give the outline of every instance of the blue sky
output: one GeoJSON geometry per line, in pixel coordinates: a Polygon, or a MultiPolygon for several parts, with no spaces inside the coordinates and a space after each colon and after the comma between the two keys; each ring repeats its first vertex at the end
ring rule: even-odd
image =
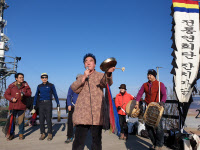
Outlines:
{"type": "MultiPolygon", "coordinates": [[[[128,93],[136,96],[137,93],[142,84],[147,81],[146,73],[148,69],[156,69],[157,66],[162,67],[159,72],[160,74],[160,79],[168,88],[172,87],[172,76],[170,72],[172,68],[171,63],[172,59],[171,52],[172,52],[171,45],[171,26],[172,17],[170,17],[172,0],[145,0],[141,1],[127,0],[34,0],[19,0],[15,1],[7,0],[7,2],[10,7],[5,11],[4,18],[7,22],[7,28],[5,32],[10,39],[10,50],[6,55],[23,57],[18,66],[18,72],[23,72],[25,75],[25,79],[29,84],[34,95],[38,84],[41,84],[40,74],[45,72],[49,74],[49,81],[55,85],[60,98],[65,98],[70,84],[75,80],[75,76],[79,73],[84,73],[83,56],[89,52],[94,54],[97,59],[96,70],[101,72],[99,66],[104,60],[110,57],[115,57],[117,61],[117,67],[126,67],[125,73],[119,70],[114,71],[113,78],[114,83],[111,87],[113,98],[119,91],[118,87],[123,83],[127,85],[128,93]]],[[[8,80],[7,84],[10,84],[15,79],[12,75],[8,80]]]]}

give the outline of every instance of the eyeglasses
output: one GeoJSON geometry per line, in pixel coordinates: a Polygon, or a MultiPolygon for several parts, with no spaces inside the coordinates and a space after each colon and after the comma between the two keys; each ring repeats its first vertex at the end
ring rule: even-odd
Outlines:
{"type": "Polygon", "coordinates": [[[41,77],[41,79],[47,78],[49,77],[41,77]]]}

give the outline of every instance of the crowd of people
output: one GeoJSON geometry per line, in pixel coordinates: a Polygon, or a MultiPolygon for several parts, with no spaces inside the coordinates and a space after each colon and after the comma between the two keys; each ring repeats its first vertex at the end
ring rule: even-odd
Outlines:
{"type": "MultiPolygon", "coordinates": [[[[105,100],[103,90],[107,84],[111,86],[113,82],[112,77],[116,67],[111,67],[104,73],[97,72],[95,69],[96,65],[96,59],[94,55],[89,53],[84,56],[83,60],[84,66],[86,69],[83,74],[78,74],[75,81],[70,86],[68,91],[67,100],[68,119],[67,138],[65,143],[73,142],[72,149],[75,150],[83,150],[84,148],[85,141],[88,131],[90,130],[92,138],[92,144],[91,146],[93,150],[102,150],[102,134],[104,110],[103,100],[105,100]],[[73,133],[75,126],[75,136],[73,133]]],[[[54,96],[58,108],[61,108],[55,87],[52,83],[48,82],[48,74],[44,73],[41,76],[42,83],[37,88],[33,103],[32,115],[36,113],[36,104],[39,108],[40,135],[39,140],[44,140],[46,137],[44,124],[46,119],[48,131],[47,140],[52,140],[52,95],[54,96]]],[[[24,140],[24,119],[26,107],[26,99],[31,96],[32,92],[27,82],[24,81],[24,74],[18,72],[15,76],[16,81],[10,84],[4,95],[9,102],[9,111],[16,117],[18,114],[19,134],[19,139],[24,140]]],[[[145,100],[147,107],[150,102],[157,102],[161,106],[163,106],[166,100],[166,90],[164,84],[156,80],[157,73],[154,69],[150,69],[147,73],[148,82],[143,84],[136,97],[136,102],[135,108],[139,109],[139,102],[144,92],[145,94],[145,100]]],[[[119,94],[116,95],[115,102],[116,107],[119,117],[121,132],[119,140],[128,140],[128,128],[126,120],[126,114],[125,109],[128,102],[135,99],[131,94],[127,93],[126,84],[121,84],[119,88],[119,94]]],[[[161,150],[164,143],[164,134],[162,126],[162,118],[159,125],[160,126],[154,128],[145,124],[147,130],[152,143],[151,149],[161,150]]],[[[14,137],[14,130],[7,139],[11,141],[14,137]]]]}

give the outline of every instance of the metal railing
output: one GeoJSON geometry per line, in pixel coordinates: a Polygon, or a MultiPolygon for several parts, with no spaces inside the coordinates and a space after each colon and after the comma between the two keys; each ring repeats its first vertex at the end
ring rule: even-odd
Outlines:
{"type": "MultiPolygon", "coordinates": [[[[4,110],[8,110],[8,107],[0,107],[0,111],[4,110]]],[[[6,118],[0,118],[0,122],[6,121],[8,119],[6,118]]],[[[66,98],[59,98],[59,101],[66,101],[66,98]]],[[[68,117],[62,117],[61,115],[60,119],[68,119],[68,117]]],[[[32,118],[30,117],[25,117],[25,120],[29,120],[32,118]]],[[[60,108],[60,110],[67,110],[65,109],[67,108],[64,107],[60,108]]],[[[56,107],[53,107],[52,111],[54,110],[58,110],[57,109],[56,107]]],[[[52,119],[57,119],[57,117],[52,117],[52,119]]],[[[53,100],[55,100],[54,98],[53,100]]]]}

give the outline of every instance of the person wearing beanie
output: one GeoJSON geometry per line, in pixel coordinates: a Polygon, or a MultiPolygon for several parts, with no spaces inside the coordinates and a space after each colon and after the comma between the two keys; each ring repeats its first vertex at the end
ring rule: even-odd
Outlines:
{"type": "MultiPolygon", "coordinates": [[[[136,104],[135,108],[138,108],[139,106],[139,102],[144,92],[145,94],[145,99],[146,105],[147,105],[152,102],[156,102],[160,104],[162,106],[164,106],[165,101],[166,103],[166,98],[167,98],[165,85],[161,82],[157,81],[156,78],[157,73],[156,72],[154,69],[149,69],[147,73],[147,76],[148,82],[144,83],[138,93],[136,99],[136,104]],[[159,100],[159,84],[160,86],[160,103],[159,100]]],[[[145,124],[145,126],[148,132],[148,134],[150,138],[153,145],[149,148],[152,149],[161,150],[163,145],[164,145],[164,134],[162,124],[162,117],[159,124],[155,129],[155,134],[154,132],[154,128],[145,124]]]]}
{"type": "Polygon", "coordinates": [[[47,73],[42,73],[41,76],[42,84],[39,84],[36,91],[33,104],[33,109],[31,112],[33,115],[35,112],[35,108],[38,96],[39,98],[39,105],[38,103],[39,109],[39,113],[40,131],[41,135],[39,139],[40,140],[44,140],[46,136],[45,133],[45,126],[44,124],[46,119],[48,131],[48,135],[47,139],[48,141],[52,140],[52,119],[52,95],[53,95],[56,101],[57,105],[57,107],[60,107],[60,105],[59,101],[55,87],[52,83],[48,82],[48,77],[47,73]]]}
{"type": "Polygon", "coordinates": [[[134,97],[130,94],[126,92],[127,88],[126,90],[126,84],[121,84],[119,88],[120,90],[119,94],[117,94],[115,100],[115,104],[117,108],[117,111],[119,116],[119,120],[120,124],[121,132],[119,139],[123,140],[127,140],[128,136],[128,128],[126,120],[126,113],[124,111],[126,110],[126,106],[128,103],[130,101],[134,99],[134,97]]]}
{"type": "Polygon", "coordinates": [[[85,70],[83,75],[80,76],[76,81],[72,83],[71,88],[75,93],[79,94],[79,95],[76,102],[74,111],[73,116],[73,124],[74,124],[76,128],[74,142],[73,140],[72,150],[83,150],[85,145],[85,140],[87,136],[88,131],[90,130],[92,138],[92,142],[91,149],[96,150],[101,150],[102,148],[102,136],[103,120],[104,112],[103,114],[104,107],[103,103],[104,99],[103,88],[105,88],[107,83],[111,86],[113,82],[112,79],[112,72],[114,72],[115,68],[116,67],[111,67],[105,74],[103,73],[97,72],[95,69],[96,63],[96,59],[94,55],[90,53],[88,53],[83,57],[83,61],[85,70]]]}
{"type": "MultiPolygon", "coordinates": [[[[73,140],[73,124],[72,117],[74,110],[74,106],[75,108],[76,101],[78,97],[78,93],[77,95],[71,88],[71,84],[68,91],[68,93],[66,103],[66,110],[68,110],[68,117],[67,126],[68,124],[67,131],[67,140],[65,142],[66,144],[72,142],[73,140]]],[[[80,74],[79,73],[76,77],[76,80],[82,75],[80,74]]]]}

